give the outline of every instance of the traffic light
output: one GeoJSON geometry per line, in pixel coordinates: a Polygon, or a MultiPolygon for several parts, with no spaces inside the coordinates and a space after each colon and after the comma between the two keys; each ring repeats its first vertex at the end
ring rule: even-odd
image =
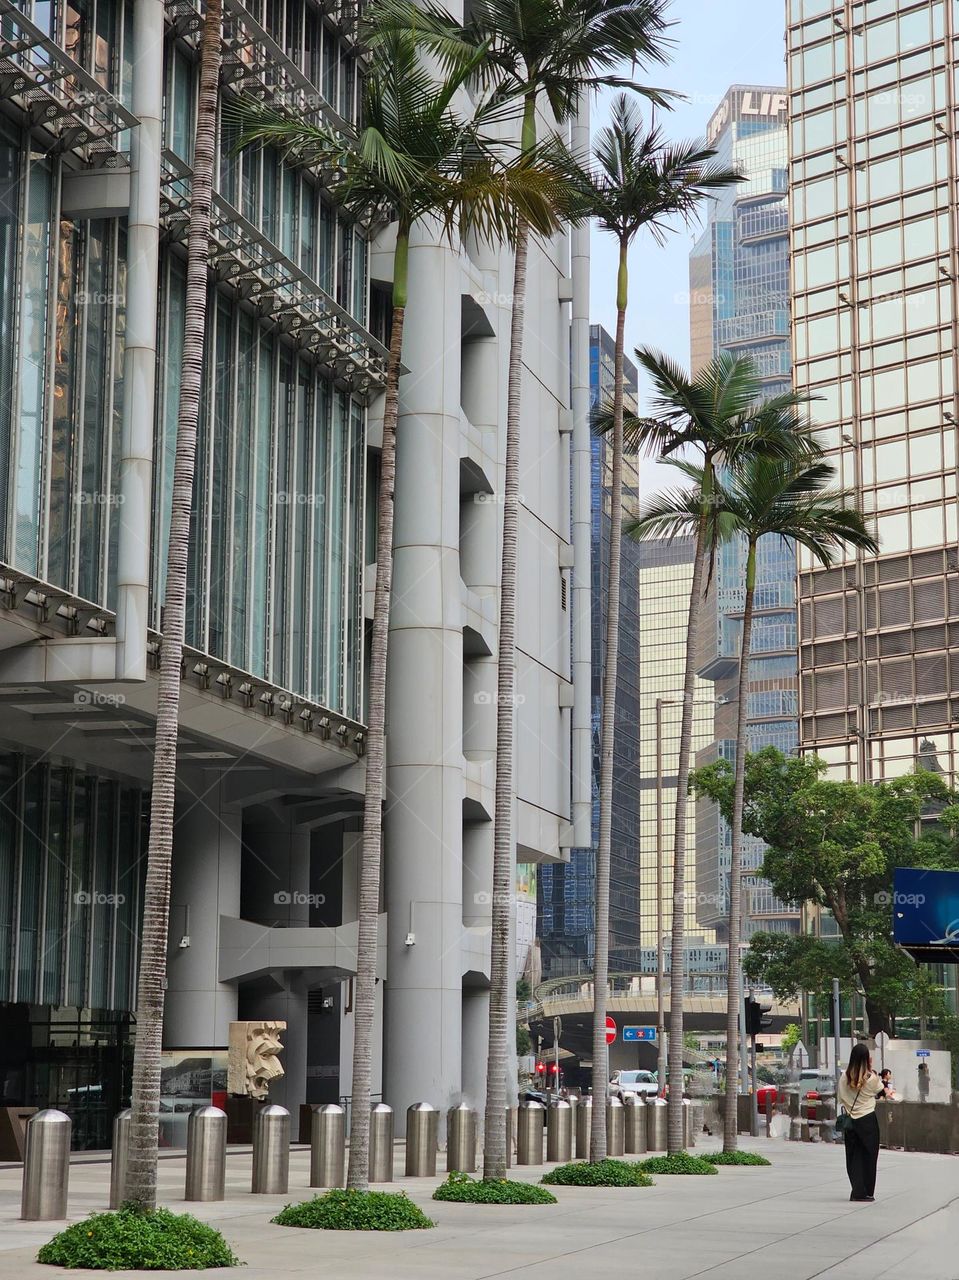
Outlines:
{"type": "Polygon", "coordinates": [[[745,1002],[745,1026],[746,1034],[750,1036],[758,1035],[762,1030],[767,1029],[771,1026],[772,1016],[768,1004],[765,1008],[759,1001],[748,997],[745,1002]]]}
{"type": "Polygon", "coordinates": [[[540,1076],[544,1075],[546,1072],[546,1067],[545,1063],[541,1062],[537,1062],[535,1070],[537,1075],[540,1076]]]}

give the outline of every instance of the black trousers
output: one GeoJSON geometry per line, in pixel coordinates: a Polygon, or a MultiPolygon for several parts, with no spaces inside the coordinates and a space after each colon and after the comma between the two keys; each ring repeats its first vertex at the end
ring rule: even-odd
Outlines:
{"type": "Polygon", "coordinates": [[[880,1143],[880,1130],[877,1116],[874,1112],[854,1121],[844,1134],[846,1168],[853,1200],[874,1196],[880,1143]]]}

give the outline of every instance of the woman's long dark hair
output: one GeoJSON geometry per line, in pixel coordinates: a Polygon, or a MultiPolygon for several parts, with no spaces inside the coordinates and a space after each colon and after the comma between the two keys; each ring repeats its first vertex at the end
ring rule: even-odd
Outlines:
{"type": "Polygon", "coordinates": [[[870,1069],[869,1060],[869,1052],[866,1046],[861,1042],[852,1047],[845,1075],[848,1082],[852,1088],[859,1089],[867,1078],[870,1069]]]}

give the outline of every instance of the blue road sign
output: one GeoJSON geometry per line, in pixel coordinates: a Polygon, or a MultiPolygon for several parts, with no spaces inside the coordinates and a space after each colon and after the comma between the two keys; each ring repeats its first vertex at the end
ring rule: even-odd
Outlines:
{"type": "Polygon", "coordinates": [[[655,1042],[656,1038],[656,1028],[651,1026],[624,1026],[622,1037],[624,1042],[655,1042]]]}
{"type": "Polygon", "coordinates": [[[924,1058],[931,1056],[931,1052],[927,1049],[920,1049],[915,1051],[917,1057],[924,1058]]]}

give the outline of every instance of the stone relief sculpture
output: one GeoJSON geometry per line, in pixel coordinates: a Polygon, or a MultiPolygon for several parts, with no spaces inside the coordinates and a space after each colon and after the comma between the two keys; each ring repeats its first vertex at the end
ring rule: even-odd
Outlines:
{"type": "Polygon", "coordinates": [[[229,1094],[250,1097],[261,1100],[268,1096],[270,1082],[285,1073],[279,1057],[283,1047],[279,1034],[286,1030],[286,1021],[261,1021],[239,1021],[230,1023],[227,1085],[229,1094]]]}

